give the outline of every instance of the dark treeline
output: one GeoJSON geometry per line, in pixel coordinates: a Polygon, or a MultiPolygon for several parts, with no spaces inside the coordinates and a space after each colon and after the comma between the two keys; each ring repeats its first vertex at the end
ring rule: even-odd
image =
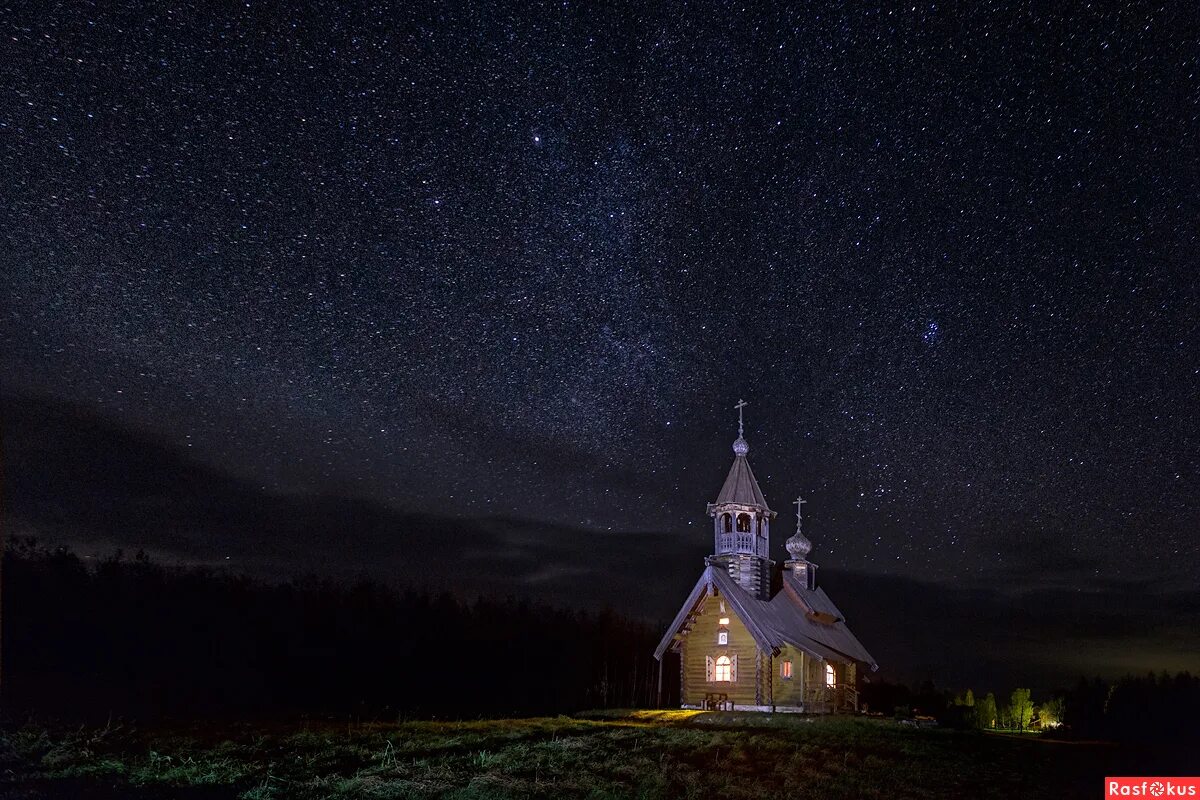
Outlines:
{"type": "MultiPolygon", "coordinates": [[[[658,633],[649,626],[611,612],[589,613],[556,609],[510,598],[482,598],[468,603],[446,594],[400,591],[369,581],[345,585],[312,577],[276,584],[203,568],[163,567],[142,556],[115,556],[88,564],[70,551],[46,549],[29,540],[9,543],[3,565],[3,696],[5,709],[80,718],[112,714],[145,718],[298,714],[358,716],[362,718],[461,717],[562,713],[593,707],[654,705],[658,672],[652,653],[658,633]]],[[[664,672],[670,698],[677,695],[677,666],[664,672]]]]}
{"type": "Polygon", "coordinates": [[[1009,694],[975,693],[970,690],[955,693],[935,688],[930,681],[915,689],[881,680],[865,686],[862,697],[874,709],[899,716],[924,715],[936,718],[943,726],[1019,730],[1037,730],[1064,738],[1091,738],[1124,741],[1170,742],[1200,740],[1200,678],[1185,672],[1172,675],[1166,673],[1129,676],[1113,681],[1080,678],[1075,685],[1038,696],[1018,687],[1009,694]]]}
{"type": "Polygon", "coordinates": [[[1128,676],[1110,685],[1098,679],[1090,681],[1081,679],[1077,685],[1065,694],[1065,723],[1083,734],[1122,740],[1144,739],[1168,741],[1185,740],[1200,740],[1200,677],[1184,673],[1173,675],[1164,674],[1140,676],[1128,676]]]}

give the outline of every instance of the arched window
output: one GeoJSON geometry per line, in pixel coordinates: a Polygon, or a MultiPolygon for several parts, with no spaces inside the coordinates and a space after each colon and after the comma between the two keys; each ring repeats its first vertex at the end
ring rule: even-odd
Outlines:
{"type": "Polygon", "coordinates": [[[750,530],[751,517],[747,513],[738,514],[737,521],[737,532],[749,532],[750,530]]]}
{"type": "Polygon", "coordinates": [[[714,679],[718,682],[730,682],[732,679],[732,662],[728,656],[721,656],[716,659],[715,666],[715,672],[714,679]]]}
{"type": "Polygon", "coordinates": [[[732,532],[732,522],[731,515],[727,513],[722,516],[722,528],[725,533],[732,532]]]}
{"type": "Polygon", "coordinates": [[[836,677],[836,672],[834,666],[831,664],[826,664],[825,669],[825,677],[826,685],[831,688],[836,687],[837,682],[836,677]]]}

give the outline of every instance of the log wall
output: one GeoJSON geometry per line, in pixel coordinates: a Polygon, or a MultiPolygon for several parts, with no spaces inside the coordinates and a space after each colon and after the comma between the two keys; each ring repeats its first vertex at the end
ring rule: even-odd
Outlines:
{"type": "Polygon", "coordinates": [[[740,705],[758,705],[763,694],[762,685],[756,686],[756,673],[765,671],[756,669],[757,646],[747,628],[726,602],[725,611],[721,611],[722,598],[718,595],[705,597],[682,646],[683,684],[681,691],[683,705],[702,705],[707,693],[725,693],[733,703],[740,705]],[[723,655],[738,658],[737,680],[732,682],[707,682],[706,677],[706,655],[715,659],[723,655]],[[729,617],[729,644],[724,646],[718,644],[718,620],[723,617],[729,617]]]}

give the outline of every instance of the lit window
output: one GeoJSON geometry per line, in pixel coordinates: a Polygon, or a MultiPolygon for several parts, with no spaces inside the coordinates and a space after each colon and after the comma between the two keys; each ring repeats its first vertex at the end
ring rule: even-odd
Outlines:
{"type": "Polygon", "coordinates": [[[825,669],[825,673],[826,683],[828,687],[835,687],[837,682],[835,669],[832,664],[826,664],[825,669]]]}
{"type": "Polygon", "coordinates": [[[720,617],[719,620],[719,625],[724,626],[728,626],[730,623],[730,619],[727,617],[720,617]]]}
{"type": "Polygon", "coordinates": [[[781,677],[785,679],[792,679],[792,663],[790,660],[786,660],[781,663],[781,677]]]}
{"type": "Polygon", "coordinates": [[[723,630],[718,632],[718,645],[728,645],[728,632],[723,630]]]}
{"type": "Polygon", "coordinates": [[[736,682],[738,678],[738,659],[736,655],[730,656],[721,656],[715,659],[710,655],[705,655],[706,678],[707,682],[736,682]]]}
{"type": "Polygon", "coordinates": [[[724,614],[726,610],[725,605],[723,601],[720,601],[720,612],[724,614]]]}

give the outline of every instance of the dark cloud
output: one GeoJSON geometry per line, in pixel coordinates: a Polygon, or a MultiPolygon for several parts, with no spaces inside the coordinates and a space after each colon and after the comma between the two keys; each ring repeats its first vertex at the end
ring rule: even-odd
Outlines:
{"type": "Polygon", "coordinates": [[[678,538],[658,533],[600,532],[532,520],[454,517],[386,507],[369,498],[336,495],[276,494],[223,474],[172,448],[123,429],[82,409],[29,399],[6,397],[3,404],[8,506],[13,531],[71,545],[84,554],[102,554],[108,549],[143,550],[163,560],[219,565],[276,578],[312,571],[343,577],[362,574],[393,583],[454,590],[466,596],[482,591],[532,595],[560,602],[594,606],[637,598],[636,609],[661,611],[663,598],[642,594],[646,567],[678,546],[678,538]]]}

